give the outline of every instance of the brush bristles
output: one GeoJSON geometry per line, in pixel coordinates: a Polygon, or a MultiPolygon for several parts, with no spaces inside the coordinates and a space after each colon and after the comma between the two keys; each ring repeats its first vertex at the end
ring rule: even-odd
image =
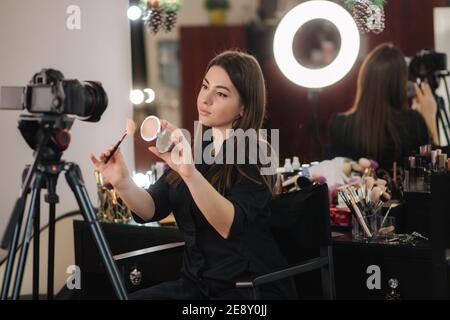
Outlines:
{"type": "Polygon", "coordinates": [[[134,121],[130,119],[127,119],[127,130],[126,128],[127,135],[134,135],[135,129],[136,131],[136,126],[134,121]]]}
{"type": "Polygon", "coordinates": [[[369,198],[371,202],[376,203],[379,201],[382,193],[382,189],[378,187],[374,187],[370,192],[369,198]]]}

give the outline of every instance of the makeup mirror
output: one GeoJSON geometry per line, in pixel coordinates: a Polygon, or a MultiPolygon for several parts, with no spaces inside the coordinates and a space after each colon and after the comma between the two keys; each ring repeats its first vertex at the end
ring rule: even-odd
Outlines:
{"type": "Polygon", "coordinates": [[[140,129],[142,139],[145,141],[150,142],[154,141],[158,136],[158,134],[161,130],[161,124],[159,118],[155,116],[148,116],[143,122],[140,129]]]}
{"type": "Polygon", "coordinates": [[[172,150],[173,146],[171,139],[171,133],[165,129],[161,131],[161,123],[158,117],[154,116],[148,116],[143,122],[140,129],[141,132],[141,136],[144,141],[151,142],[156,140],[156,147],[159,152],[162,153],[168,152],[172,150]]]}

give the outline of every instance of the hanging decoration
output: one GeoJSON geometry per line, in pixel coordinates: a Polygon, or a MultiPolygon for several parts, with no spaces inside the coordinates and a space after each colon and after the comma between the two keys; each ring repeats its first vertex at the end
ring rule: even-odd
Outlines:
{"type": "Polygon", "coordinates": [[[173,31],[177,20],[177,12],[181,9],[182,5],[182,0],[140,0],[145,9],[145,11],[143,19],[147,28],[151,33],[156,34],[162,29],[167,32],[173,31]]]}
{"type": "Polygon", "coordinates": [[[386,4],[386,0],[345,0],[345,3],[351,11],[361,33],[367,33],[372,32],[376,34],[379,34],[383,32],[385,28],[385,18],[384,5],[386,4]]]}
{"type": "Polygon", "coordinates": [[[164,23],[164,29],[167,33],[168,32],[172,31],[176,23],[177,17],[177,12],[181,9],[182,3],[181,5],[181,0],[160,0],[160,7],[163,12],[165,12],[166,15],[164,23]]]}

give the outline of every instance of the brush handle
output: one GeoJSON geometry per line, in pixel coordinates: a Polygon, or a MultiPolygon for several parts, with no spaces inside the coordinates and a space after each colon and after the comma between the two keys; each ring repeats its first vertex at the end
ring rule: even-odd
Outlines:
{"type": "Polygon", "coordinates": [[[108,162],[112,157],[117,150],[120,145],[126,136],[128,134],[125,132],[121,138],[116,144],[113,149],[110,153],[109,156],[108,155],[104,161],[104,164],[107,164],[108,162]]]}
{"type": "Polygon", "coordinates": [[[387,211],[380,225],[380,230],[383,227],[389,214],[391,210],[394,206],[392,204],[387,211]]]}

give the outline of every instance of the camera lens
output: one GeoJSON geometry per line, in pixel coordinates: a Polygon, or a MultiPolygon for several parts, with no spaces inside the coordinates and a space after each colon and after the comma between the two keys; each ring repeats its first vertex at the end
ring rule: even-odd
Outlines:
{"type": "Polygon", "coordinates": [[[81,83],[85,87],[86,108],[86,112],[85,116],[88,117],[82,120],[92,122],[98,122],[106,109],[108,102],[108,98],[106,93],[101,84],[101,83],[93,81],[86,81],[81,83]]]}

